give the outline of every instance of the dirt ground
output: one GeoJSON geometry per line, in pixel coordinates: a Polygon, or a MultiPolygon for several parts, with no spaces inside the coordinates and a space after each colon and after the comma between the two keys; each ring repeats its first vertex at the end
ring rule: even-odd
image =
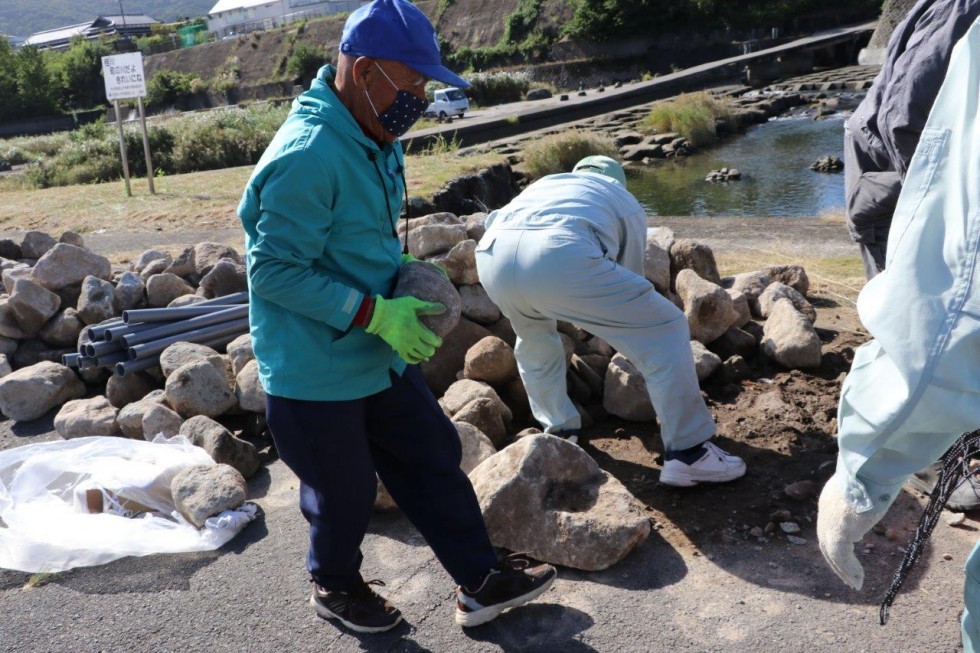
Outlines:
{"type": "Polygon", "coordinates": [[[824,350],[822,365],[812,371],[789,371],[759,356],[749,361],[753,376],[737,384],[710,377],[701,390],[718,426],[719,444],[745,459],[749,470],[744,480],[723,487],[723,502],[738,508],[733,512],[718,510],[718,493],[710,489],[675,490],[660,485],[649,470],[663,467],[662,445],[655,425],[611,419],[603,420],[585,431],[583,447],[608,471],[622,481],[648,508],[660,535],[676,546],[696,549],[710,542],[758,539],[749,534],[753,526],[764,529],[766,539],[787,539],[777,526],[780,520],[815,524],[817,491],[833,472],[836,453],[836,414],[840,385],[852,361],[854,348],[867,341],[854,310],[817,297],[818,327],[824,350]],[[803,501],[785,495],[784,487],[802,481],[813,482],[805,488],[803,501]],[[678,524],[677,506],[683,497],[683,530],[678,524]],[[773,514],[783,510],[791,514],[772,519],[773,514]]]}

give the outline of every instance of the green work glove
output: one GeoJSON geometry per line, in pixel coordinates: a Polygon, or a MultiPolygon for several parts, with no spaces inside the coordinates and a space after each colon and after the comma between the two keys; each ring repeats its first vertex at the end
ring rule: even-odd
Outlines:
{"type": "Polygon", "coordinates": [[[427,302],[411,296],[387,299],[376,295],[372,318],[366,328],[366,332],[377,335],[387,342],[395,352],[411,365],[428,360],[442,343],[441,339],[421,323],[418,316],[423,315],[438,315],[445,312],[445,306],[439,303],[427,302]]]}
{"type": "Polygon", "coordinates": [[[401,265],[414,261],[419,261],[433,267],[447,280],[450,280],[447,271],[441,266],[431,262],[418,259],[409,253],[405,253],[401,255],[401,265]]]}

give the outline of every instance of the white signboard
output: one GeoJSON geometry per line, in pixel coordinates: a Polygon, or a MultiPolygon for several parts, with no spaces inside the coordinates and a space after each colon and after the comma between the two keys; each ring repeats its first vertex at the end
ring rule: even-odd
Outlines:
{"type": "Polygon", "coordinates": [[[146,85],[144,74],[142,56],[141,52],[136,52],[102,57],[104,79],[107,99],[111,101],[121,99],[140,98],[146,96],[146,85]]]}

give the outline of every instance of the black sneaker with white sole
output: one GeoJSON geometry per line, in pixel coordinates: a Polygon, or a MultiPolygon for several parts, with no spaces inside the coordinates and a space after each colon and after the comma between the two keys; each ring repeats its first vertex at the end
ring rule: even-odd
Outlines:
{"type": "Polygon", "coordinates": [[[523,605],[533,600],[548,590],[557,578],[557,571],[554,566],[536,561],[522,554],[510,554],[484,577],[478,586],[473,588],[462,586],[458,587],[456,593],[456,623],[464,627],[475,626],[489,622],[506,610],[523,605]]]}
{"type": "Polygon", "coordinates": [[[314,589],[310,602],[319,616],[325,619],[336,620],[351,630],[363,633],[373,633],[386,631],[397,625],[402,619],[400,611],[372,590],[371,585],[384,586],[383,582],[378,579],[365,582],[350,592],[327,590],[314,583],[314,589]]]}

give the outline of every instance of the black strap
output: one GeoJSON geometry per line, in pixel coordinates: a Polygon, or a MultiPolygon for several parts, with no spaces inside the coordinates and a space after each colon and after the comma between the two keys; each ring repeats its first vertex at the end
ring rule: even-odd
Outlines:
{"type": "Polygon", "coordinates": [[[402,178],[405,198],[404,221],[405,229],[403,237],[403,254],[409,254],[408,240],[409,224],[411,209],[407,187],[407,183],[403,167],[400,167],[399,171],[402,178]]]}
{"type": "Polygon", "coordinates": [[[887,623],[890,608],[903,583],[920,557],[928,540],[939,521],[944,507],[950,497],[958,487],[980,473],[980,470],[970,472],[969,463],[974,454],[980,453],[980,430],[962,434],[943,456],[937,481],[915,531],[906,548],[905,554],[880,605],[880,625],[887,623]]]}

